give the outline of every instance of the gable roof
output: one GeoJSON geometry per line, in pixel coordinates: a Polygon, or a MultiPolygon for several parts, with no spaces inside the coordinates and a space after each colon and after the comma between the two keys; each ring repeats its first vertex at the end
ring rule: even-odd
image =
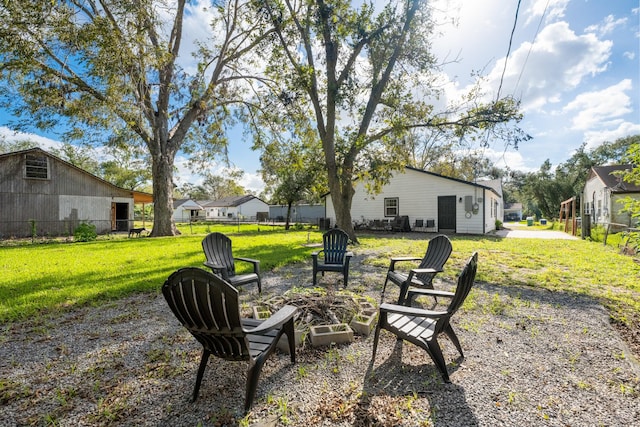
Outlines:
{"type": "Polygon", "coordinates": [[[254,195],[248,194],[250,195],[234,196],[230,196],[220,199],[204,203],[203,206],[208,207],[236,207],[246,203],[254,199],[261,200],[254,195]]]}
{"type": "Polygon", "coordinates": [[[629,170],[633,169],[634,166],[630,164],[626,164],[622,165],[616,165],[596,166],[592,167],[588,177],[588,180],[596,176],[601,180],[608,189],[615,193],[633,193],[640,192],[640,185],[635,184],[624,181],[621,177],[614,175],[613,172],[629,170]]]}
{"type": "MultiPolygon", "coordinates": [[[[491,187],[494,185],[498,186],[496,182],[500,180],[494,180],[485,182],[485,185],[479,183],[475,183],[456,178],[446,176],[416,168],[408,166],[405,166],[405,169],[411,170],[432,176],[461,183],[484,189],[489,190],[496,194],[497,196],[502,197],[501,191],[496,190],[498,189],[491,187]]],[[[501,181],[499,186],[501,189],[501,181]]]]}
{"type": "Polygon", "coordinates": [[[190,199],[174,199],[173,204],[173,208],[176,209],[180,207],[185,208],[183,209],[198,210],[202,210],[203,208],[201,205],[194,201],[190,199]]]}
{"type": "Polygon", "coordinates": [[[0,154],[0,158],[24,155],[24,154],[35,153],[45,155],[50,158],[65,165],[65,166],[76,170],[109,187],[124,191],[130,192],[134,200],[134,203],[153,203],[153,195],[148,193],[122,188],[115,185],[73,164],[58,157],[53,154],[38,147],[0,154]]]}
{"type": "MultiPolygon", "coordinates": [[[[491,191],[499,197],[502,198],[501,189],[501,180],[495,180],[485,182],[490,183],[500,188],[500,192],[497,188],[494,188],[488,185],[483,185],[476,183],[471,182],[456,178],[454,178],[427,171],[409,166],[405,166],[405,169],[414,171],[428,175],[469,185],[491,191]],[[493,181],[500,181],[499,185],[493,181]]],[[[321,197],[328,197],[331,193],[330,191],[321,195],[321,197]]]]}

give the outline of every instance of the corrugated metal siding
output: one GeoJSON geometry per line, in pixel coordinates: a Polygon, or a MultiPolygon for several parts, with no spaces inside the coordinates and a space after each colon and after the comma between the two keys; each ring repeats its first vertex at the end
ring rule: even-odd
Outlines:
{"type": "Polygon", "coordinates": [[[25,153],[19,153],[14,156],[5,156],[0,159],[0,235],[7,237],[30,235],[29,220],[36,220],[39,235],[56,234],[66,234],[77,224],[77,220],[87,220],[96,224],[99,232],[109,231],[111,218],[111,202],[129,203],[129,217],[133,219],[133,197],[129,191],[112,186],[84,172],[48,156],[49,179],[25,179],[25,153]]]}

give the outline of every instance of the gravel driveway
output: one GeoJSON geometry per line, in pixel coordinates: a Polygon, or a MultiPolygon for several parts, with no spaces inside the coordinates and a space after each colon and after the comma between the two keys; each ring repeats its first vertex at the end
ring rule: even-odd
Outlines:
{"type": "Polygon", "coordinates": [[[505,223],[504,228],[496,231],[496,235],[509,238],[528,238],[551,239],[557,239],[576,240],[580,238],[561,231],[545,230],[534,229],[517,223],[505,223]]]}
{"type": "MultiPolygon", "coordinates": [[[[246,364],[210,359],[197,403],[189,402],[201,351],[194,339],[182,329],[159,294],[137,295],[99,307],[89,307],[26,323],[5,325],[0,336],[0,426],[44,425],[191,426],[264,426],[640,426],[640,369],[614,329],[609,325],[607,312],[594,300],[575,294],[477,282],[464,310],[455,315],[453,323],[467,357],[459,362],[455,348],[446,338],[441,340],[453,383],[444,385],[426,352],[383,332],[375,364],[370,364],[373,337],[358,336],[352,344],[315,349],[307,345],[298,352],[297,364],[292,366],[287,355],[277,353],[265,363],[252,412],[242,419],[246,364]]],[[[352,263],[349,289],[378,299],[385,271],[363,262],[368,255],[357,251],[352,263]]],[[[308,262],[265,274],[263,285],[265,295],[281,294],[295,285],[310,286],[311,268],[308,262]]],[[[321,286],[332,286],[339,276],[328,274],[320,281],[321,286]]],[[[256,299],[255,289],[248,289],[242,296],[247,303],[256,299]]],[[[452,283],[439,282],[441,288],[450,288],[452,283]]]]}

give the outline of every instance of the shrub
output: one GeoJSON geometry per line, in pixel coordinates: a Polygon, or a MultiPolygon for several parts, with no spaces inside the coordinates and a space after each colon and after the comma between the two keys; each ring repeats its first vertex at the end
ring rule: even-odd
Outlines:
{"type": "Polygon", "coordinates": [[[94,241],[97,237],[96,226],[92,224],[82,222],[74,231],[74,240],[79,242],[83,242],[94,241]]]}

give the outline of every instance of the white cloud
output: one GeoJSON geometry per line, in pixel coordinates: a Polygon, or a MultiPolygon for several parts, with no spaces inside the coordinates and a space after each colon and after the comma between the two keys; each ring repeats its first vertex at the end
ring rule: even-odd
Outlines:
{"type": "MultiPolygon", "coordinates": [[[[540,32],[534,44],[526,42],[515,50],[509,60],[503,83],[503,94],[514,93],[521,96],[524,110],[538,110],[550,103],[559,102],[562,93],[575,89],[586,77],[606,71],[612,45],[611,41],[601,41],[592,34],[576,35],[566,22],[558,22],[547,26],[540,32]]],[[[501,58],[489,75],[493,86],[497,88],[502,72],[501,58]]]]}
{"type": "Polygon", "coordinates": [[[483,153],[485,157],[492,161],[494,165],[500,168],[507,168],[524,172],[532,172],[536,170],[535,168],[526,167],[526,163],[521,153],[513,150],[505,150],[501,151],[492,149],[486,149],[483,153]]]}
{"type": "Polygon", "coordinates": [[[612,15],[608,15],[601,24],[592,25],[587,27],[585,30],[586,33],[592,32],[597,34],[601,37],[612,33],[615,28],[625,25],[627,21],[627,18],[623,18],[617,19],[612,15]]]}
{"type": "Polygon", "coordinates": [[[572,121],[573,130],[584,130],[597,129],[601,127],[610,125],[612,119],[619,119],[632,111],[630,98],[626,92],[632,90],[632,83],[630,79],[624,79],[619,83],[599,91],[581,93],[572,101],[567,104],[563,111],[568,113],[577,112],[572,121]]]}
{"type": "Polygon", "coordinates": [[[537,20],[544,15],[545,22],[552,22],[564,17],[566,8],[570,0],[534,0],[526,11],[527,19],[526,23],[529,24],[537,20]]]}
{"type": "Polygon", "coordinates": [[[640,123],[633,123],[626,121],[621,121],[616,128],[612,129],[593,131],[589,131],[585,132],[584,142],[586,142],[588,150],[595,148],[606,142],[613,142],[620,138],[638,134],[640,134],[640,123]]]}
{"type": "Polygon", "coordinates": [[[259,173],[245,173],[240,180],[239,184],[249,191],[257,195],[263,191],[265,187],[265,185],[259,173]]]}
{"type": "Polygon", "coordinates": [[[14,131],[6,127],[2,126],[0,129],[0,138],[8,142],[31,141],[37,144],[41,149],[45,150],[49,150],[53,148],[58,148],[62,147],[62,143],[56,140],[34,134],[14,131]]]}

